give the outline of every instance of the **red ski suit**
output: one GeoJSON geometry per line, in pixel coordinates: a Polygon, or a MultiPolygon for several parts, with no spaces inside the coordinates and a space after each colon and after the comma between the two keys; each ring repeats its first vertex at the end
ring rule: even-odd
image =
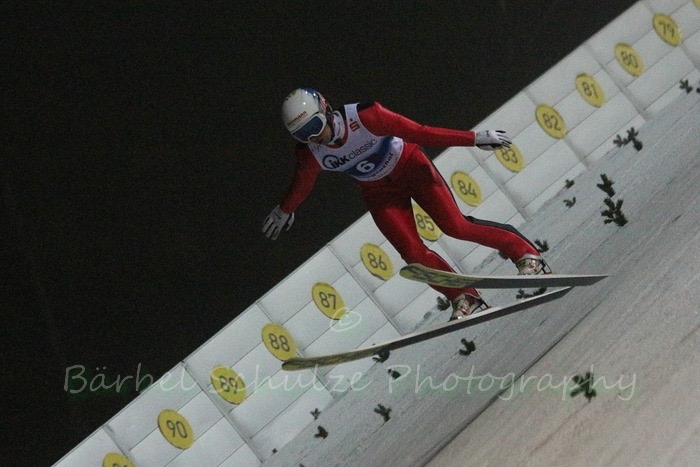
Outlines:
{"type": "MultiPolygon", "coordinates": [[[[475,146],[475,132],[424,126],[387,109],[377,102],[346,107],[335,113],[336,137],[340,134],[340,138],[325,148],[342,148],[348,139],[349,131],[347,113],[359,116],[360,124],[374,136],[393,136],[403,140],[403,145],[394,167],[379,179],[370,181],[355,179],[363,199],[376,225],[407,263],[419,263],[438,270],[453,271],[448,263],[424,244],[417,231],[413,215],[411,198],[422,207],[444,234],[462,240],[474,242],[500,251],[514,262],[527,254],[539,255],[537,249],[512,226],[465,217],[461,212],[447,184],[418,145],[433,147],[475,146]]],[[[296,166],[291,185],[279,207],[285,212],[292,213],[310,193],[320,172],[326,168],[307,144],[299,144],[295,152],[296,166]]],[[[479,296],[475,290],[468,288],[461,290],[435,286],[434,289],[453,300],[463,293],[479,296]]],[[[358,127],[352,117],[350,131],[358,127]]],[[[317,144],[314,152],[319,151],[317,144]]]]}

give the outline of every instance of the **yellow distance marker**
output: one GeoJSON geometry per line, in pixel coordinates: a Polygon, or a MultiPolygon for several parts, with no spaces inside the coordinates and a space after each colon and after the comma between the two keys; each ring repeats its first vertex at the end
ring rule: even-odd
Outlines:
{"type": "Polygon", "coordinates": [[[271,323],[264,326],[261,333],[263,342],[270,353],[281,361],[285,361],[296,356],[296,344],[294,340],[287,330],[276,324],[271,323]]]}
{"type": "Polygon", "coordinates": [[[575,81],[577,90],[586,102],[595,107],[602,107],[606,100],[606,97],[603,89],[594,77],[585,73],[582,73],[577,76],[575,81]]]}
{"type": "Polygon", "coordinates": [[[371,274],[383,280],[389,280],[393,275],[393,265],[391,259],[380,247],[374,244],[369,243],[362,245],[360,253],[362,261],[364,265],[371,274]]]}
{"type": "Polygon", "coordinates": [[[333,286],[327,283],[320,282],[315,284],[312,289],[312,298],[317,307],[323,314],[332,319],[337,320],[341,319],[346,314],[347,309],[341,296],[333,286]]]}
{"type": "Polygon", "coordinates": [[[537,106],[536,111],[536,119],[541,128],[551,137],[557,139],[563,139],[566,135],[567,129],[564,120],[558,112],[553,107],[542,104],[537,106]]]}
{"type": "Polygon", "coordinates": [[[516,145],[512,144],[509,148],[501,148],[494,151],[497,159],[505,168],[515,173],[522,171],[525,166],[525,159],[522,153],[516,145]]]}
{"type": "Polygon", "coordinates": [[[661,39],[665,41],[668,44],[675,47],[681,44],[682,40],[682,34],[679,27],[673,18],[665,14],[657,13],[653,19],[653,25],[655,30],[661,39]]]}
{"type": "Polygon", "coordinates": [[[479,206],[482,202],[482,193],[479,184],[467,173],[461,171],[455,171],[452,175],[450,180],[451,186],[459,198],[467,204],[474,207],[479,206]]]}
{"type": "Polygon", "coordinates": [[[166,409],[161,412],[158,417],[158,427],[163,437],[173,446],[180,449],[187,449],[191,447],[194,442],[195,438],[193,431],[188,421],[182,415],[175,411],[170,409],[166,409]]]}
{"type": "Polygon", "coordinates": [[[643,61],[640,55],[629,44],[620,43],[616,45],[614,52],[616,59],[619,65],[632,76],[637,77],[641,76],[645,69],[643,61]]]}
{"type": "Polygon", "coordinates": [[[436,241],[442,236],[442,232],[429,215],[417,204],[413,202],[413,209],[414,219],[419,235],[424,239],[430,241],[436,241]]]}
{"type": "Polygon", "coordinates": [[[134,463],[122,454],[118,453],[111,452],[104,456],[103,463],[102,462],[103,467],[134,467],[134,463]]]}
{"type": "Polygon", "coordinates": [[[210,373],[211,382],[215,390],[220,397],[226,401],[236,405],[240,404],[246,399],[246,387],[242,377],[229,367],[220,365],[213,368],[210,373]]]}

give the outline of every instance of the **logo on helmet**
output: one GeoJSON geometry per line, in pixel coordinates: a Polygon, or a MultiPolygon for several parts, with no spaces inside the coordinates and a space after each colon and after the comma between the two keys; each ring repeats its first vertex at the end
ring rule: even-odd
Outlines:
{"type": "Polygon", "coordinates": [[[299,121],[307,116],[307,113],[305,109],[304,111],[288,122],[285,124],[289,127],[296,125],[299,121]]]}

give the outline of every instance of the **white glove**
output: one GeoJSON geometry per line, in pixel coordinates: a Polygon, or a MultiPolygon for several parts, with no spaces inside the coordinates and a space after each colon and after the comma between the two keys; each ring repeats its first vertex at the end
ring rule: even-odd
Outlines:
{"type": "Polygon", "coordinates": [[[276,240],[283,228],[286,232],[290,228],[294,221],[294,213],[285,213],[278,204],[271,212],[264,221],[262,231],[266,237],[271,239],[276,240]]]}
{"type": "Polygon", "coordinates": [[[483,131],[479,131],[475,133],[475,145],[481,149],[486,150],[494,150],[502,147],[509,148],[511,144],[511,140],[508,136],[505,130],[485,130],[483,131]]]}

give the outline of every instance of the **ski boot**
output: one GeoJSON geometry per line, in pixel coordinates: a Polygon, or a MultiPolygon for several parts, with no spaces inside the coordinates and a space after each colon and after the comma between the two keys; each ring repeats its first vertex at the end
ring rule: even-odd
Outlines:
{"type": "Polygon", "coordinates": [[[528,254],[517,260],[515,264],[518,269],[518,275],[528,275],[547,274],[551,274],[552,271],[542,257],[537,255],[528,254]]]}
{"type": "Polygon", "coordinates": [[[476,311],[487,308],[488,307],[484,300],[480,297],[465,293],[459,296],[451,302],[453,310],[453,312],[449,321],[463,318],[470,315],[476,311]]]}

